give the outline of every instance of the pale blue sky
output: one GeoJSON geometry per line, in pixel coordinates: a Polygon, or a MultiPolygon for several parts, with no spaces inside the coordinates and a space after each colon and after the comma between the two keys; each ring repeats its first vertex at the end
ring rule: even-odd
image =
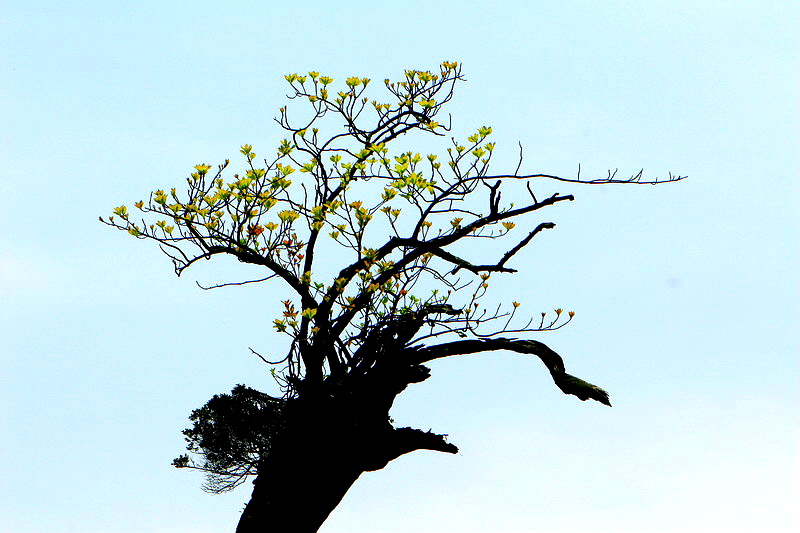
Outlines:
{"type": "Polygon", "coordinates": [[[606,169],[688,174],[691,180],[661,187],[557,187],[578,199],[545,215],[559,225],[516,260],[522,274],[494,284],[498,300],[520,299],[531,313],[563,306],[578,312],[572,326],[539,337],[565,356],[569,370],[610,390],[613,409],[561,395],[537,360],[496,353],[435,363],[433,379],[407,391],[392,414],[399,423],[448,433],[462,454],[414,453],[360,479],[322,530],[326,533],[477,532],[594,533],[786,532],[798,530],[800,459],[798,328],[798,104],[800,7],[794,2],[681,1],[615,2],[397,2],[46,2],[5,0],[0,19],[0,142],[4,194],[0,199],[0,455],[4,460],[0,497],[0,533],[199,533],[232,531],[250,487],[219,497],[200,491],[201,475],[173,469],[169,463],[183,448],[181,431],[191,409],[240,382],[269,391],[272,380],[246,347],[267,347],[276,340],[269,326],[280,292],[273,286],[203,292],[193,282],[216,282],[242,273],[234,261],[202,266],[178,280],[158,249],[101,226],[96,217],[146,196],[152,188],[179,186],[193,164],[236,158],[238,146],[247,142],[266,155],[281,135],[271,119],[284,103],[284,73],[314,69],[338,78],[357,74],[379,80],[450,59],[462,61],[467,79],[450,107],[457,132],[492,124],[499,147],[495,171],[514,170],[517,140],[525,145],[527,171],[605,173],[606,169]]]}

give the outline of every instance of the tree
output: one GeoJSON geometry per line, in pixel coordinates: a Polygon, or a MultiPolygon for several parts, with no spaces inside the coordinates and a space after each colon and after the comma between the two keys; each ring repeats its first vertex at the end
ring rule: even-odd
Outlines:
{"type": "Polygon", "coordinates": [[[315,72],[287,75],[291,99],[308,103],[307,116],[292,121],[285,106],[276,120],[286,133],[274,157],[259,163],[251,145],[241,146],[245,169],[229,177],[227,160],[213,171],[209,164],[195,165],[184,192],[157,190],[134,206],[144,214],[140,224],[123,204],[105,223],[139,238],[156,241],[173,262],[177,275],[198,261],[223,254],[264,269],[263,277],[209,288],[279,279],[293,292],[273,322],[274,329],[287,337],[288,351],[282,356],[256,354],[269,364],[284,393],[279,399],[240,385],[229,394],[217,395],[190,416],[195,425],[184,431],[192,457],[181,455],[174,466],[200,469],[208,473],[207,491],[228,491],[253,475],[253,491],[236,532],[274,531],[315,532],[362,473],[381,469],[399,456],[417,450],[457,453],[458,449],[442,435],[407,427],[395,428],[388,414],[395,398],[409,386],[431,376],[426,363],[440,358],[503,350],[538,356],[563,393],[611,405],[606,390],[567,373],[562,358],[545,344],[526,336],[563,327],[575,314],[560,310],[518,323],[518,302],[490,309],[483,303],[491,276],[517,272],[511,265],[517,254],[543,232],[556,226],[551,222],[531,223],[528,219],[549,207],[575,198],[557,193],[537,199],[532,184],[543,179],[574,183],[657,183],[682,179],[671,175],[665,180],[643,178],[642,172],[623,180],[612,173],[601,179],[564,178],[543,174],[519,174],[523,155],[514,174],[490,174],[489,168],[495,146],[485,125],[462,141],[451,138],[444,157],[405,150],[389,151],[415,133],[443,137],[451,128],[435,121],[464,77],[457,62],[443,62],[437,72],[408,70],[399,82],[384,81],[391,100],[387,103],[365,97],[369,79],[350,76],[339,91],[332,89],[333,79],[315,72]],[[474,259],[492,254],[476,244],[507,243],[492,260],[474,259]],[[516,202],[504,202],[501,188],[510,186],[516,202]]]}

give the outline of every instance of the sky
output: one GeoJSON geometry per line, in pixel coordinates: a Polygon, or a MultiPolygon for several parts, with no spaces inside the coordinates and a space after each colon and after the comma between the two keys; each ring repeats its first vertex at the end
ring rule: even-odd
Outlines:
{"type": "Polygon", "coordinates": [[[799,7],[795,2],[743,1],[382,2],[70,2],[5,0],[0,19],[0,184],[0,457],[4,458],[0,497],[0,533],[203,533],[233,530],[250,490],[246,485],[225,496],[201,492],[202,475],[169,466],[185,445],[181,434],[191,410],[238,383],[274,392],[268,369],[248,351],[276,342],[270,324],[282,294],[276,284],[203,292],[196,285],[242,278],[236,262],[209,262],[176,279],[168,259],[154,247],[103,226],[96,219],[121,203],[131,204],[157,188],[180,187],[194,164],[235,159],[246,142],[265,155],[276,146],[281,133],[272,119],[286,102],[285,73],[318,70],[339,80],[349,75],[398,78],[405,68],[435,68],[443,59],[460,61],[466,78],[450,107],[456,134],[491,124],[498,145],[494,171],[514,171],[519,141],[525,148],[523,171],[603,176],[610,169],[653,176],[688,175],[689,180],[660,186],[539,184],[577,197],[542,214],[558,225],[514,259],[520,274],[494,282],[492,298],[521,301],[531,315],[558,307],[577,311],[570,327],[535,336],[563,355],[569,371],[609,390],[614,408],[581,401],[559,392],[537,360],[500,352],[434,362],[432,378],[404,392],[391,414],[397,423],[448,434],[459,455],[415,452],[360,478],[321,530],[325,533],[575,533],[800,531],[800,458],[798,320],[800,117],[799,7]]]}

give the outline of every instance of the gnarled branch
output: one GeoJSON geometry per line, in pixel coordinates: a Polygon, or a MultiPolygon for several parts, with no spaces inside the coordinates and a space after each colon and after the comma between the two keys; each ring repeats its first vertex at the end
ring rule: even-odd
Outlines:
{"type": "Polygon", "coordinates": [[[488,351],[505,350],[534,355],[540,358],[548,369],[556,385],[566,394],[574,395],[583,400],[591,399],[610,406],[609,394],[603,389],[565,372],[564,362],[561,356],[540,341],[501,338],[484,339],[470,339],[451,342],[433,346],[411,347],[409,359],[412,364],[421,364],[433,360],[456,355],[464,355],[488,351]]]}

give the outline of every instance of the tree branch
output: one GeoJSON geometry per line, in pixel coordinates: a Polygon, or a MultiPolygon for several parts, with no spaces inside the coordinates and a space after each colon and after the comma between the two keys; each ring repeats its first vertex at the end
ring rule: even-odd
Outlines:
{"type": "Polygon", "coordinates": [[[436,359],[457,355],[464,355],[486,351],[505,350],[534,355],[540,358],[548,369],[556,385],[566,394],[574,395],[583,400],[591,399],[610,406],[609,395],[605,390],[592,384],[566,373],[562,357],[540,341],[502,338],[493,339],[472,339],[456,341],[433,346],[413,347],[409,348],[411,364],[421,364],[436,359]]]}
{"type": "Polygon", "coordinates": [[[446,435],[432,433],[431,431],[426,432],[408,427],[394,429],[386,439],[385,447],[379,458],[373,458],[364,466],[366,471],[373,471],[382,469],[391,461],[407,453],[423,449],[454,454],[460,452],[456,446],[446,441],[446,435]]]}
{"type": "MultiPolygon", "coordinates": [[[[499,221],[529,213],[562,201],[573,201],[574,197],[570,195],[561,196],[556,194],[540,202],[520,208],[485,216],[452,233],[439,236],[427,241],[420,241],[415,238],[405,238],[393,237],[379,249],[372,260],[374,262],[384,258],[397,248],[402,247],[412,247],[411,251],[406,251],[403,258],[395,263],[392,267],[386,270],[375,279],[375,283],[381,285],[394,276],[427,252],[435,253],[467,236],[480,228],[499,221]]],[[[342,313],[334,322],[332,333],[339,336],[356,315],[370,301],[370,293],[362,292],[355,299],[350,309],[342,313]]],[[[359,270],[368,267],[369,263],[366,259],[361,259],[340,271],[339,277],[347,282],[354,277],[359,270]]],[[[321,307],[325,312],[332,307],[336,294],[332,288],[327,297],[328,301],[321,307]]],[[[527,243],[541,228],[537,228],[525,241],[527,243]]],[[[503,267],[493,270],[509,271],[503,267]]],[[[511,255],[515,254],[518,249],[512,249],[511,255]]]]}
{"type": "Polygon", "coordinates": [[[525,175],[513,174],[509,174],[485,176],[485,179],[516,179],[525,180],[536,179],[540,178],[569,183],[584,184],[648,184],[653,185],[683,180],[689,176],[674,175],[670,172],[667,179],[651,178],[647,178],[643,179],[643,168],[638,173],[623,179],[615,178],[618,170],[608,171],[608,176],[605,178],[597,178],[589,180],[582,180],[579,173],[577,178],[564,178],[556,175],[542,174],[529,174],[525,175]]]}

